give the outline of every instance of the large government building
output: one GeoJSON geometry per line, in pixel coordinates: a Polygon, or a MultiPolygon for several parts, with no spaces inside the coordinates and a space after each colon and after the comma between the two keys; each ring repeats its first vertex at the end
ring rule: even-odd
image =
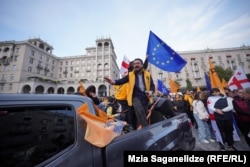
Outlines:
{"type": "MultiPolygon", "coordinates": [[[[89,85],[93,85],[97,88],[98,96],[105,96],[110,95],[112,89],[110,85],[102,80],[104,76],[109,76],[113,79],[116,79],[120,77],[119,70],[117,63],[117,56],[114,50],[114,46],[110,38],[102,38],[96,40],[96,46],[91,47],[87,47],[85,55],[72,56],[66,57],[59,57],[53,54],[53,46],[39,38],[36,38],[23,41],[4,41],[0,42],[0,93],[37,93],[60,94],[71,94],[77,92],[79,88],[79,82],[82,81],[86,89],[89,85]]],[[[217,49],[209,49],[194,51],[178,52],[187,61],[187,65],[178,73],[168,72],[160,70],[153,65],[149,63],[148,68],[152,74],[154,81],[157,87],[157,79],[161,79],[168,88],[169,86],[168,79],[170,78],[178,82],[182,87],[186,87],[186,79],[189,79],[194,87],[196,86],[205,87],[204,71],[205,72],[209,71],[208,59],[211,58],[214,65],[217,65],[234,70],[241,65],[247,74],[250,73],[250,46],[241,46],[241,47],[217,49]]]]}

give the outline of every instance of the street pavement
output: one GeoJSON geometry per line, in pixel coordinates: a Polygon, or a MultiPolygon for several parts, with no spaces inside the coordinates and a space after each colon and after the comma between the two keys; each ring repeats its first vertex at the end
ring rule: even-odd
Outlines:
{"type": "MultiPolygon", "coordinates": [[[[220,147],[218,143],[219,142],[208,143],[208,144],[200,142],[198,136],[198,130],[193,127],[192,128],[193,136],[194,136],[196,140],[196,144],[194,150],[192,151],[220,151],[220,147]]],[[[250,148],[246,142],[242,134],[240,134],[240,141],[235,141],[234,147],[239,151],[250,151],[250,148]]],[[[227,146],[226,149],[227,151],[227,146]]]]}

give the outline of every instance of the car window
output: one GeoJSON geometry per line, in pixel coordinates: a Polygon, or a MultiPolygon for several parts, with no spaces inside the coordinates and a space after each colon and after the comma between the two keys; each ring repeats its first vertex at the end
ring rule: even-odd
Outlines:
{"type": "Polygon", "coordinates": [[[0,108],[0,166],[33,166],[38,164],[44,161],[60,152],[64,149],[74,144],[75,136],[75,122],[74,113],[70,107],[65,106],[55,107],[42,107],[37,106],[35,107],[27,106],[25,107],[18,107],[0,108]]]}

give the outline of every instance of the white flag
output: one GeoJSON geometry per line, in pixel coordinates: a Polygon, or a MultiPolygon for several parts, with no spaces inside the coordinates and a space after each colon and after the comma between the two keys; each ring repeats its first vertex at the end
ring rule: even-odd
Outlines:
{"type": "Polygon", "coordinates": [[[126,72],[128,71],[130,61],[129,60],[125,55],[121,64],[120,73],[122,75],[126,72]]]}
{"type": "MultiPolygon", "coordinates": [[[[215,112],[214,104],[215,106],[216,101],[220,99],[222,97],[218,96],[210,96],[209,98],[208,96],[207,102],[207,106],[210,117],[211,125],[217,141],[222,143],[223,144],[225,143],[223,142],[221,134],[219,130],[216,122],[215,119],[214,110],[215,112]]],[[[233,121],[233,129],[234,127],[233,133],[233,137],[234,141],[240,141],[240,139],[237,129],[237,125],[235,121],[233,121]]]]}
{"type": "Polygon", "coordinates": [[[240,66],[239,66],[232,77],[230,79],[228,82],[228,86],[230,90],[236,90],[240,88],[243,88],[250,87],[250,82],[247,77],[242,67],[240,66]]]}
{"type": "Polygon", "coordinates": [[[215,120],[214,111],[215,110],[214,107],[215,102],[221,97],[218,96],[210,96],[209,98],[208,96],[207,102],[207,106],[210,117],[211,125],[217,141],[223,143],[224,143],[222,139],[221,135],[215,120]]]}

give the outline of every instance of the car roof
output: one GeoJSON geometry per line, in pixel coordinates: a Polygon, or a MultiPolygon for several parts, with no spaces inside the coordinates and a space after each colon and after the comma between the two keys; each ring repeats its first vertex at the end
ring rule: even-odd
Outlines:
{"type": "Polygon", "coordinates": [[[88,97],[74,94],[70,95],[66,94],[11,94],[3,93],[5,94],[0,94],[0,101],[21,101],[25,100],[28,101],[45,100],[65,100],[63,101],[68,100],[85,101],[89,101],[90,99],[88,97]]]}

